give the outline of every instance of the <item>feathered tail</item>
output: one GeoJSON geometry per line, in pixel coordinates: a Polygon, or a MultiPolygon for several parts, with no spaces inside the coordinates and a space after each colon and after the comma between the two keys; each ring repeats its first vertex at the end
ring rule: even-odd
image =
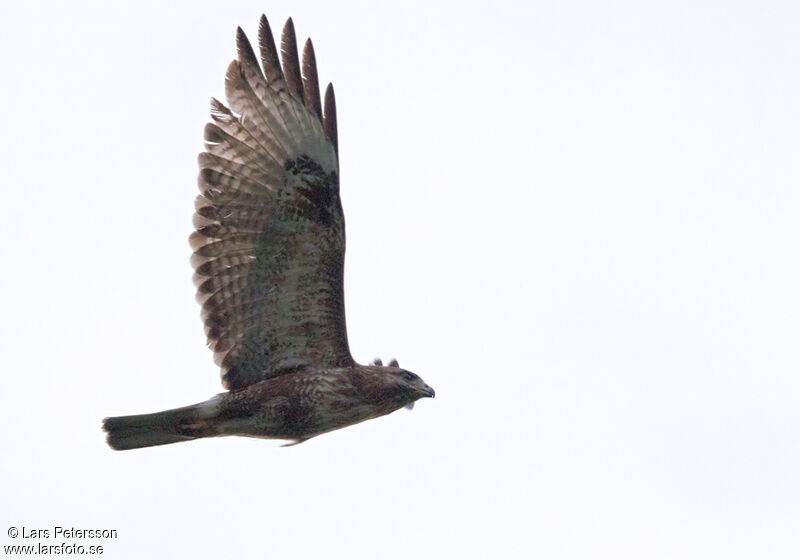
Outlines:
{"type": "Polygon", "coordinates": [[[216,435],[210,428],[209,424],[201,417],[199,413],[203,404],[199,404],[148,414],[104,418],[103,428],[107,433],[107,442],[114,450],[124,450],[168,444],[216,435]]]}

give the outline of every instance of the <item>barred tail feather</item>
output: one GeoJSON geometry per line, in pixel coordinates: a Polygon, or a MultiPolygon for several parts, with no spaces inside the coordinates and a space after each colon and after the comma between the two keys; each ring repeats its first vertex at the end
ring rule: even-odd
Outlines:
{"type": "Polygon", "coordinates": [[[156,413],[105,418],[103,422],[103,428],[107,433],[107,444],[115,450],[125,450],[176,443],[216,435],[209,432],[207,423],[199,417],[200,405],[189,406],[156,413]]]}

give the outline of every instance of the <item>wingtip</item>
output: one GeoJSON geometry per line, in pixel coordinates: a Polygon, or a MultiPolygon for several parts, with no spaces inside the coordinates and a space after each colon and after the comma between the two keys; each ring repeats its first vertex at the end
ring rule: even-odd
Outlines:
{"type": "Polygon", "coordinates": [[[286,22],[283,29],[281,40],[281,58],[284,77],[289,87],[290,93],[303,102],[303,87],[296,38],[293,21],[290,17],[286,22]]]}
{"type": "Polygon", "coordinates": [[[334,89],[332,83],[329,83],[326,89],[324,97],[324,101],[323,124],[327,138],[331,141],[338,156],[338,132],[336,112],[336,107],[334,89]]]}
{"type": "Polygon", "coordinates": [[[283,27],[282,32],[282,42],[292,41],[296,46],[296,36],[295,29],[293,21],[290,16],[286,21],[283,27]]]}
{"type": "Polygon", "coordinates": [[[242,51],[250,46],[249,41],[246,34],[241,26],[238,26],[236,32],[236,44],[238,53],[241,55],[242,51]]]}
{"type": "Polygon", "coordinates": [[[304,45],[302,61],[303,86],[305,103],[307,108],[315,114],[322,122],[323,116],[319,88],[318,75],[315,55],[312,41],[309,37],[304,45]]]}

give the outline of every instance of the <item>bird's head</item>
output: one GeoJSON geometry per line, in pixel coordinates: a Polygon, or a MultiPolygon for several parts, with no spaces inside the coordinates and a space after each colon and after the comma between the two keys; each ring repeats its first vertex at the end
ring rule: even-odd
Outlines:
{"type": "Polygon", "coordinates": [[[434,389],[425,383],[419,376],[412,372],[399,368],[387,367],[388,373],[391,379],[396,383],[398,387],[404,391],[411,400],[408,402],[412,403],[420,398],[426,397],[435,398],[435,393],[434,389]]]}
{"type": "Polygon", "coordinates": [[[383,366],[377,359],[370,368],[374,376],[381,381],[377,385],[381,387],[379,399],[387,401],[391,401],[395,408],[405,407],[410,409],[418,399],[426,397],[435,398],[435,391],[413,372],[400,368],[395,359],[387,366],[383,366]]]}

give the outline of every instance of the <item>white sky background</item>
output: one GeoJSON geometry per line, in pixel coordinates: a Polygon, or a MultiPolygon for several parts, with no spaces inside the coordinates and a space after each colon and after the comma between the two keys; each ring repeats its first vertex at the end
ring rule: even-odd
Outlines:
{"type": "Polygon", "coordinates": [[[797,558],[800,554],[800,349],[800,36],[795,2],[578,2],[397,4],[215,1],[202,3],[21,3],[6,7],[0,26],[2,203],[3,390],[0,394],[0,545],[27,543],[6,537],[7,526],[117,528],[119,539],[103,542],[107,558],[729,558],[797,558]],[[347,222],[346,305],[351,348],[358,361],[395,357],[437,389],[437,399],[285,450],[268,441],[226,438],[127,452],[110,451],[99,428],[103,416],[148,412],[199,402],[222,390],[194,301],[188,241],[209,96],[223,97],[224,70],[234,55],[237,24],[254,39],[262,10],[278,34],[286,17],[293,16],[300,41],[313,37],[322,82],[334,81],[338,104],[343,200],[347,222]]]}

